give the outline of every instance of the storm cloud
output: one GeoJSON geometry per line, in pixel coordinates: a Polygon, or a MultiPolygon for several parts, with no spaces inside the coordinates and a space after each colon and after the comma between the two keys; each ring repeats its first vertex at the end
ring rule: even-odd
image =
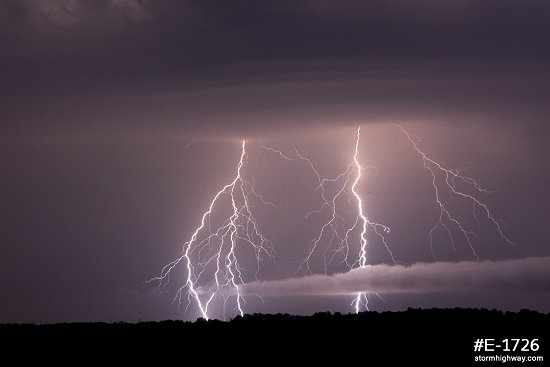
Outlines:
{"type": "Polygon", "coordinates": [[[532,257],[530,258],[498,261],[464,262],[453,263],[449,262],[419,263],[410,266],[388,265],[384,264],[376,265],[369,265],[364,268],[353,269],[348,272],[330,275],[313,275],[300,278],[293,278],[275,281],[259,281],[246,284],[239,288],[245,293],[266,296],[302,295],[332,295],[349,294],[361,292],[374,293],[420,293],[491,292],[501,293],[512,292],[550,292],[550,257],[532,257]]]}
{"type": "Polygon", "coordinates": [[[550,6],[544,1],[418,1],[395,1],[343,2],[302,0],[273,2],[241,1],[230,2],[208,1],[71,0],[29,1],[1,0],[0,5],[0,67],[3,71],[0,112],[4,136],[44,136],[63,131],[65,135],[100,136],[132,133],[150,136],[237,137],[254,137],[276,132],[344,127],[361,123],[392,121],[450,121],[463,121],[502,124],[528,120],[535,128],[544,124],[548,117],[544,95],[548,79],[549,43],[545,35],[550,33],[550,6]]]}
{"type": "MultiPolygon", "coordinates": [[[[196,318],[193,308],[186,315],[169,306],[174,294],[140,298],[151,290],[142,285],[180,251],[183,238],[191,235],[213,196],[234,174],[241,146],[235,140],[249,139],[247,163],[242,172],[263,196],[280,207],[278,211],[253,206],[260,226],[275,247],[278,267],[262,264],[263,279],[283,279],[296,273],[296,261],[304,257],[324,218],[300,221],[304,214],[319,207],[314,175],[299,161],[288,162],[260,148],[254,138],[291,155],[293,144],[317,166],[323,177],[333,177],[351,157],[349,143],[358,125],[362,125],[360,163],[377,167],[376,172],[366,169],[360,188],[370,217],[393,228],[388,239],[398,261],[411,264],[430,260],[459,261],[472,259],[470,248],[459,237],[451,247],[446,233],[436,233],[432,250],[427,238],[438,214],[429,175],[403,135],[387,122],[402,124],[429,155],[449,168],[463,168],[492,194],[482,194],[508,237],[518,244],[517,250],[502,245],[482,216],[465,224],[479,234],[474,243],[481,259],[542,258],[510,261],[509,271],[529,262],[540,264],[550,253],[546,210],[550,205],[549,144],[550,2],[543,0],[434,1],[386,0],[358,1],[306,0],[0,0],[0,259],[0,322],[118,320],[196,318]]],[[[406,299],[395,293],[384,307],[409,308],[414,297],[423,306],[442,295],[406,293],[461,285],[442,273],[463,274],[467,287],[477,287],[466,269],[483,274],[485,288],[499,280],[478,269],[501,268],[515,290],[526,278],[505,271],[503,263],[418,264],[407,268],[378,265],[347,274],[288,280],[288,286],[305,281],[306,291],[280,289],[284,292],[337,293],[326,286],[335,280],[359,277],[363,272],[408,274],[435,267],[442,284],[430,283],[429,272],[407,288],[407,280],[369,276],[365,284],[378,291],[404,288],[406,299]]],[[[326,309],[348,311],[349,302],[339,297],[272,298],[272,313],[294,307],[291,312],[308,313],[320,310],[320,302],[330,302],[326,309]]],[[[550,305],[544,297],[525,298],[488,295],[488,304],[503,309],[526,307],[548,312],[550,305]]],[[[374,265],[388,261],[384,248],[371,245],[368,256],[374,265]]],[[[523,289],[543,289],[546,283],[534,274],[539,265],[524,270],[534,281],[523,289]]],[[[247,297],[247,312],[267,312],[257,297],[247,297]]],[[[252,294],[252,286],[269,293],[274,282],[244,286],[252,294]]],[[[322,256],[311,260],[314,273],[324,271],[322,256]]],[[[461,306],[479,306],[479,301],[460,296],[461,306]]],[[[255,269],[247,257],[242,259],[243,269],[255,269]]],[[[359,282],[351,282],[344,292],[353,292],[359,282]]]]}

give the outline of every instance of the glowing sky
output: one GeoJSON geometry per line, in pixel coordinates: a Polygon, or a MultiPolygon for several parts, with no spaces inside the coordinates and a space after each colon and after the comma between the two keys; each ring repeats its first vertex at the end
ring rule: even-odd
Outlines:
{"type": "MultiPolygon", "coordinates": [[[[550,255],[548,218],[550,177],[548,162],[550,139],[549,122],[550,5],[545,1],[335,1],[303,0],[284,1],[100,0],[0,0],[0,305],[0,321],[130,320],[198,317],[196,307],[185,314],[170,305],[174,289],[156,295],[154,286],[142,284],[178,255],[183,241],[192,234],[214,194],[234,176],[243,138],[248,140],[249,160],[242,173],[279,209],[254,204],[259,223],[277,251],[277,265],[266,262],[261,278],[271,281],[298,277],[295,273],[322,221],[314,218],[304,223],[300,218],[318,205],[314,176],[301,162],[289,162],[259,147],[258,141],[292,154],[292,142],[325,176],[333,176],[353,158],[355,128],[361,124],[360,161],[367,167],[358,189],[373,220],[391,226],[390,244],[397,261],[409,264],[433,261],[427,236],[438,215],[428,174],[403,134],[390,123],[397,122],[422,138],[417,142],[433,158],[451,168],[469,167],[469,173],[494,192],[484,197],[518,249],[513,249],[500,242],[492,227],[480,227],[476,248],[482,260],[534,259],[534,266],[550,255]]],[[[504,295],[502,289],[475,291],[449,280],[447,292],[423,294],[393,292],[371,300],[371,309],[444,306],[550,309],[548,288],[532,273],[521,278],[523,292],[513,287],[504,295]]],[[[289,294],[248,300],[248,312],[281,312],[350,311],[351,297],[321,296],[321,291],[303,295],[289,294]]],[[[471,251],[461,242],[454,251],[442,234],[435,236],[435,258],[445,262],[472,261],[471,251]]],[[[372,265],[389,263],[387,250],[374,242],[369,248],[369,261],[372,265]]],[[[478,271],[488,288],[498,282],[478,271]]],[[[311,262],[316,272],[324,272],[320,259],[311,262]]],[[[448,272],[459,275],[471,268],[462,266],[448,272]]],[[[520,276],[525,267],[511,263],[520,276]]],[[[457,208],[467,221],[466,208],[457,208]]]]}

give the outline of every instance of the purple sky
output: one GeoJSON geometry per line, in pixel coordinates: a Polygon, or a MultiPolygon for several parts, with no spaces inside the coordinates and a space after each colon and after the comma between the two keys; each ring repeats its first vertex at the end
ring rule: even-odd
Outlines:
{"type": "MultiPolygon", "coordinates": [[[[178,255],[183,242],[190,237],[214,194],[233,177],[240,152],[239,140],[247,139],[249,159],[243,173],[279,210],[253,203],[263,233],[273,241],[278,264],[265,262],[261,279],[280,280],[303,276],[294,274],[323,218],[299,219],[319,204],[313,173],[299,162],[289,162],[260,148],[257,141],[292,154],[292,143],[313,161],[323,175],[333,176],[353,158],[353,135],[361,124],[360,162],[377,167],[366,171],[359,188],[370,217],[392,228],[388,239],[397,261],[408,264],[434,262],[427,236],[438,215],[429,173],[393,121],[422,138],[417,143],[434,159],[450,168],[469,167],[468,173],[494,192],[482,195],[517,248],[506,246],[487,223],[479,227],[475,245],[482,260],[498,261],[528,258],[535,266],[550,256],[548,219],[550,176],[548,165],[550,138],[549,120],[550,6],[547,1],[330,1],[308,0],[279,1],[109,0],[0,0],[0,277],[0,322],[118,320],[197,318],[195,304],[186,313],[169,304],[185,273],[181,267],[165,293],[156,294],[154,285],[142,284],[178,255]]],[[[494,307],[504,309],[530,308],[550,312],[549,286],[518,265],[498,279],[520,278],[525,287],[474,290],[457,286],[456,279],[466,267],[448,271],[456,276],[444,292],[394,292],[371,298],[371,309],[394,310],[410,307],[494,307]]],[[[321,292],[264,295],[265,305],[258,298],[248,297],[247,312],[283,312],[350,311],[351,296],[328,296],[321,292]]],[[[467,245],[459,240],[454,251],[440,232],[434,246],[435,260],[447,262],[473,261],[467,245]]],[[[369,261],[373,266],[390,262],[382,246],[374,240],[369,245],[369,261]]],[[[461,217],[472,226],[467,209],[456,204],[461,217]]],[[[314,260],[315,272],[324,272],[320,258],[314,260]]],[[[354,210],[352,201],[341,203],[344,210],[354,210]]]]}

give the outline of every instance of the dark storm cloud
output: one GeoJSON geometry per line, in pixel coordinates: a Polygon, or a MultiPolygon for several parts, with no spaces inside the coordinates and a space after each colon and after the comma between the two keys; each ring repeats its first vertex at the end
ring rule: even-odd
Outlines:
{"type": "Polygon", "coordinates": [[[92,24],[96,22],[102,22],[106,20],[117,21],[122,17],[134,21],[142,21],[151,19],[144,7],[148,0],[100,0],[96,1],[70,0],[45,0],[41,1],[25,0],[12,1],[8,0],[0,3],[0,11],[5,21],[16,20],[8,18],[13,15],[17,20],[25,22],[27,26],[46,26],[50,25],[67,26],[79,26],[85,24],[92,24]]]}
{"type": "Polygon", "coordinates": [[[451,293],[458,292],[495,292],[499,293],[516,292],[550,291],[550,257],[540,257],[491,262],[493,261],[446,263],[441,262],[431,263],[419,263],[409,266],[375,265],[354,269],[348,272],[331,275],[318,275],[275,281],[258,281],[244,285],[239,289],[248,294],[257,294],[263,296],[305,295],[328,295],[349,294],[361,292],[376,293],[420,293],[443,292],[451,293]]]}
{"type": "Polygon", "coordinates": [[[150,1],[128,0],[80,1],[74,0],[24,1],[2,0],[1,15],[2,118],[5,133],[54,134],[61,129],[66,134],[111,134],[117,131],[140,131],[145,134],[230,135],[234,136],[255,135],[267,131],[385,120],[443,120],[447,119],[512,121],[528,112],[531,120],[539,123],[547,118],[544,98],[548,77],[546,65],[549,60],[550,6],[545,1],[369,1],[288,1],[272,2],[250,1],[150,1]]]}
{"type": "MultiPolygon", "coordinates": [[[[191,235],[213,195],[233,176],[240,152],[238,144],[206,141],[183,148],[192,139],[260,137],[265,143],[284,150],[292,140],[330,178],[337,170],[336,156],[345,160],[354,129],[333,134],[329,129],[381,121],[399,122],[424,139],[421,146],[450,167],[472,166],[472,176],[496,191],[487,198],[509,237],[518,243],[519,253],[509,253],[485,230],[479,240],[482,258],[502,259],[517,256],[548,256],[549,227],[543,214],[549,206],[548,140],[550,65],[550,2],[545,0],[487,1],[386,0],[368,1],[291,0],[272,1],[146,0],[0,0],[0,260],[0,321],[126,320],[195,317],[192,308],[185,316],[169,306],[174,294],[166,294],[152,302],[118,289],[142,290],[142,282],[154,275],[181,250],[181,240],[191,235]]],[[[436,215],[428,174],[406,140],[381,124],[372,124],[361,137],[361,161],[379,167],[379,177],[365,177],[364,190],[369,193],[368,213],[390,225],[398,259],[410,263],[430,258],[427,237],[436,215]]],[[[264,152],[250,142],[249,162],[242,172],[258,185],[258,191],[282,208],[276,213],[258,209],[262,227],[273,241],[281,268],[264,267],[266,280],[291,276],[319,222],[293,223],[320,203],[312,196],[315,177],[299,162],[287,162],[264,152]]],[[[488,297],[501,309],[529,306],[549,311],[547,299],[536,297],[532,304],[515,295],[488,297]]],[[[461,261],[471,254],[448,249],[446,236],[435,247],[439,259],[461,261]]],[[[276,304],[294,304],[304,312],[319,311],[318,297],[310,304],[290,298],[278,300],[276,304]]],[[[250,312],[265,311],[255,297],[250,297],[250,312]]],[[[368,259],[376,264],[386,258],[374,249],[368,259]]],[[[389,302],[388,307],[409,307],[408,301],[389,302]]]]}

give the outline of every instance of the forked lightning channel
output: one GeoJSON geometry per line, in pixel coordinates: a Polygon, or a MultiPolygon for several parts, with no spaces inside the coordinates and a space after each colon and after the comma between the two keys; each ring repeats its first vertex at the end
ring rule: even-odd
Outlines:
{"type": "MultiPolygon", "coordinates": [[[[237,164],[234,178],[217,192],[202,215],[200,223],[183,246],[181,256],[164,266],[159,276],[152,278],[148,282],[157,281],[159,289],[166,287],[175,268],[181,264],[185,266],[185,277],[174,298],[180,307],[183,297],[187,299],[187,307],[194,302],[203,318],[209,319],[212,302],[219,296],[223,301],[223,313],[225,318],[227,305],[232,305],[234,313],[244,315],[245,300],[238,288],[247,281],[239,261],[239,254],[246,249],[254,254],[256,262],[255,276],[257,281],[262,263],[265,259],[275,259],[274,245],[262,234],[258,221],[253,214],[249,199],[253,197],[263,204],[277,208],[274,204],[266,200],[255,190],[251,180],[246,178],[243,172],[248,160],[247,143],[242,140],[240,157],[237,164]],[[231,207],[230,213],[224,215],[223,210],[216,212],[223,201],[231,207]],[[217,226],[212,224],[222,222],[217,226]]],[[[286,161],[303,162],[316,178],[317,186],[309,189],[318,193],[319,208],[305,214],[303,220],[309,221],[313,217],[321,224],[295,274],[308,275],[313,274],[312,258],[322,253],[325,275],[330,271],[331,266],[343,266],[348,270],[367,267],[369,238],[375,239],[383,246],[391,263],[397,264],[386,237],[391,232],[388,226],[371,220],[366,211],[366,203],[360,188],[368,185],[362,173],[366,167],[360,160],[360,142],[361,126],[354,133],[354,143],[350,152],[351,159],[342,171],[331,177],[325,177],[318,171],[312,159],[306,156],[294,145],[290,154],[258,142],[259,146],[267,152],[274,153],[286,161]],[[340,211],[355,213],[350,220],[341,215],[340,211]]],[[[442,198],[442,192],[468,203],[472,206],[472,217],[480,225],[478,214],[482,214],[488,224],[492,225],[504,243],[515,245],[504,233],[498,221],[480,196],[489,192],[475,180],[457,169],[449,169],[431,158],[419,147],[415,137],[398,124],[393,125],[404,135],[432,178],[435,204],[439,210],[439,214],[428,234],[430,250],[433,256],[434,232],[441,228],[447,233],[451,246],[455,249],[455,238],[460,235],[467,243],[474,259],[481,260],[474,245],[475,233],[453,213],[452,209],[442,198]],[[458,189],[459,182],[468,187],[469,191],[458,189]]],[[[368,309],[368,296],[362,292],[355,295],[351,305],[355,313],[368,309]]]]}
{"type": "MultiPolygon", "coordinates": [[[[318,179],[319,185],[315,190],[320,192],[320,199],[321,205],[319,209],[308,213],[304,216],[306,220],[315,215],[322,215],[328,212],[328,220],[323,223],[317,235],[312,241],[307,255],[300,264],[298,272],[302,269],[306,275],[313,273],[310,265],[311,259],[324,241],[323,257],[324,261],[324,273],[328,273],[329,265],[345,265],[348,270],[359,267],[364,268],[367,264],[367,237],[368,233],[374,234],[384,246],[392,262],[395,263],[394,256],[385,237],[390,231],[389,227],[383,224],[372,221],[366,213],[364,202],[359,191],[359,186],[362,182],[362,168],[359,157],[360,136],[361,130],[358,126],[355,136],[353,147],[353,158],[347,165],[344,171],[331,178],[324,178],[315,167],[311,160],[298,153],[300,159],[306,160],[318,179]],[[349,201],[341,198],[346,196],[354,200],[356,204],[350,210],[355,212],[354,218],[349,224],[343,217],[338,214],[338,206],[342,204],[346,205],[349,201]],[[328,184],[334,186],[333,190],[327,189],[328,184]]],[[[363,308],[368,310],[368,299],[366,294],[358,293],[352,304],[353,309],[358,313],[363,308]]]]}
{"type": "Polygon", "coordinates": [[[439,216],[429,233],[429,238],[430,250],[433,256],[433,237],[434,231],[441,228],[445,231],[449,238],[452,248],[456,250],[455,243],[455,236],[451,226],[466,240],[473,256],[478,262],[480,258],[473,244],[473,241],[477,234],[465,226],[464,222],[460,220],[453,214],[449,208],[449,202],[442,201],[441,194],[442,191],[447,191],[452,198],[458,198],[463,200],[468,203],[472,208],[472,217],[479,225],[479,221],[476,211],[480,211],[488,222],[493,226],[501,240],[507,244],[516,247],[515,243],[510,240],[504,233],[503,229],[486,203],[478,197],[482,194],[491,192],[482,186],[474,179],[464,174],[458,169],[449,169],[427,156],[419,147],[413,136],[409,133],[400,125],[394,124],[407,138],[416,153],[421,157],[424,168],[429,172],[432,178],[432,183],[436,203],[439,210],[439,216]],[[458,188],[459,182],[470,188],[473,193],[469,193],[458,188]]]}
{"type": "Polygon", "coordinates": [[[245,245],[252,249],[257,259],[257,265],[256,276],[259,271],[261,261],[266,257],[273,258],[274,254],[272,243],[261,233],[258,223],[251,210],[249,203],[249,196],[256,196],[263,204],[275,205],[264,200],[254,189],[251,183],[243,177],[242,169],[247,160],[246,141],[243,141],[240,157],[233,180],[224,186],[216,193],[202,217],[200,224],[195,230],[188,241],[184,243],[181,256],[165,266],[158,277],[152,278],[147,282],[158,281],[160,289],[167,284],[171,273],[177,265],[183,262],[186,267],[186,278],[184,284],[178,288],[174,299],[180,307],[185,290],[187,292],[188,306],[193,300],[197,305],[203,318],[209,320],[209,307],[216,296],[224,297],[224,310],[229,298],[228,294],[235,294],[235,310],[239,315],[244,315],[243,304],[244,300],[239,291],[239,285],[244,283],[243,276],[239,262],[238,247],[245,245]],[[222,225],[215,229],[211,228],[211,216],[222,199],[229,200],[232,212],[222,225]],[[204,273],[213,268],[213,284],[199,286],[199,282],[204,278],[204,273]]]}

